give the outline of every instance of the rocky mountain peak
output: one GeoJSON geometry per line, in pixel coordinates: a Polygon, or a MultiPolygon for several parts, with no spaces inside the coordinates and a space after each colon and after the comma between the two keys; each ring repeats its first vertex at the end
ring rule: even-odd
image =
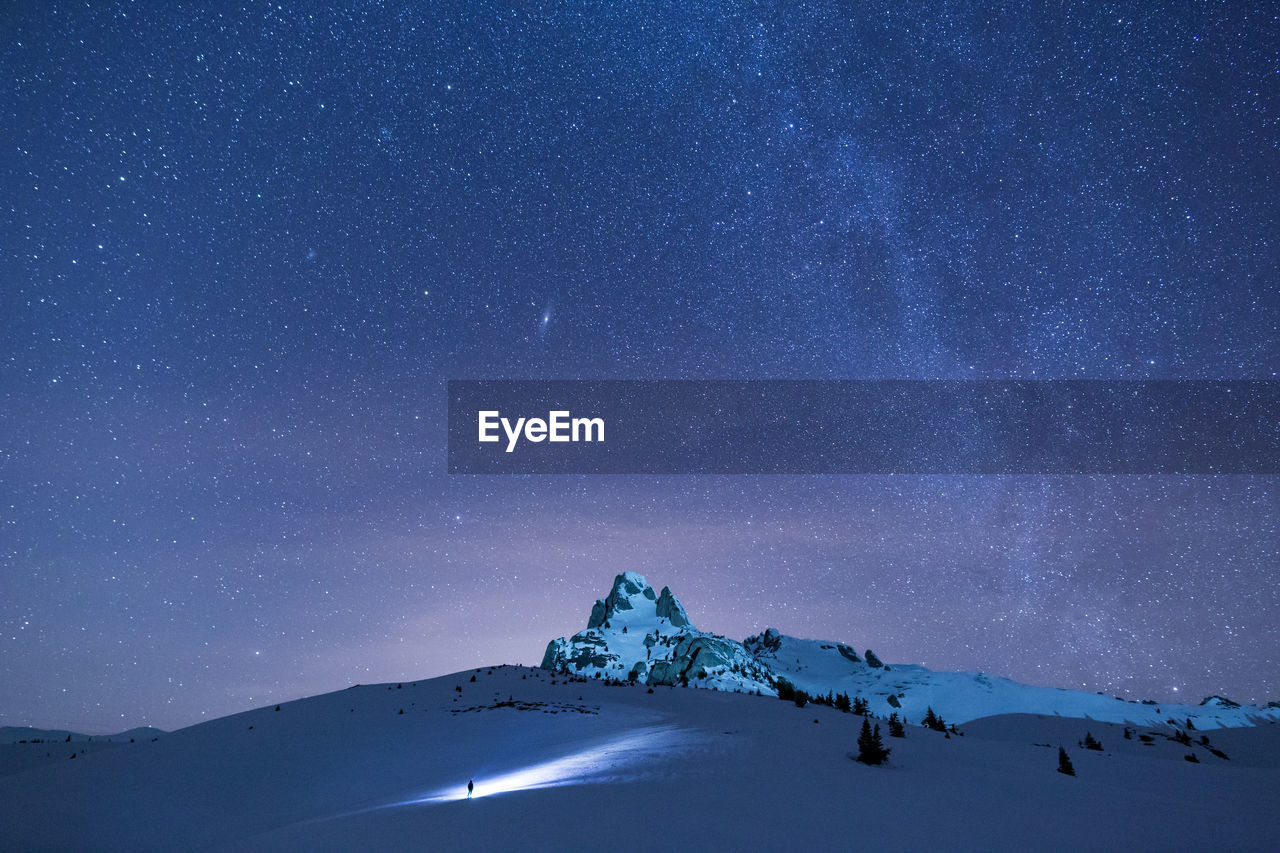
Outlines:
{"type": "Polygon", "coordinates": [[[628,571],[620,574],[615,577],[611,591],[606,598],[597,600],[593,606],[587,627],[589,629],[601,627],[608,621],[620,613],[633,612],[644,610],[650,611],[655,605],[658,596],[642,574],[628,571]]]}
{"type": "Polygon", "coordinates": [[[664,586],[660,594],[656,593],[643,575],[629,571],[616,575],[610,592],[606,597],[595,602],[587,626],[587,630],[604,627],[608,623],[619,620],[623,622],[648,622],[663,619],[673,628],[692,627],[685,609],[669,588],[664,586]]]}

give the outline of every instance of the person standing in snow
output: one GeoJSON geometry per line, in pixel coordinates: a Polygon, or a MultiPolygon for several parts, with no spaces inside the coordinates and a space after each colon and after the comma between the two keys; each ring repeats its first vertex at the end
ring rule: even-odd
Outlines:
{"type": "Polygon", "coordinates": [[[467,787],[467,796],[469,800],[472,796],[474,789],[474,784],[473,780],[469,780],[467,787]]]}

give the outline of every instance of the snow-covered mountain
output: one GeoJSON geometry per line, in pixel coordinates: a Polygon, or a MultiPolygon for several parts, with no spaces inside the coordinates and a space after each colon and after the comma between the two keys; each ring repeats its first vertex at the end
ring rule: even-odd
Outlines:
{"type": "Polygon", "coordinates": [[[541,665],[544,669],[659,685],[685,685],[695,682],[705,687],[742,692],[775,692],[773,672],[740,643],[695,629],[690,622],[683,606],[666,586],[658,595],[641,574],[626,572],[617,576],[608,597],[595,602],[586,629],[567,639],[556,639],[548,645],[541,665]]]}
{"type": "Polygon", "coordinates": [[[1138,702],[1081,691],[1027,685],[984,673],[942,672],[911,664],[884,664],[870,649],[860,655],[849,644],[794,638],[769,629],[742,642],[697,630],[676,596],[666,586],[657,594],[641,574],[626,572],[616,577],[608,597],[595,602],[585,631],[549,643],[541,665],[548,670],[656,685],[684,685],[730,691],[775,694],[783,680],[813,696],[844,695],[865,700],[872,714],[886,717],[895,711],[911,722],[921,720],[929,707],[951,724],[1002,714],[1023,713],[1146,725],[1191,721],[1196,728],[1211,729],[1254,725],[1264,721],[1280,721],[1280,704],[1274,702],[1265,707],[1241,705],[1221,697],[1208,697],[1199,705],[1138,702]]]}

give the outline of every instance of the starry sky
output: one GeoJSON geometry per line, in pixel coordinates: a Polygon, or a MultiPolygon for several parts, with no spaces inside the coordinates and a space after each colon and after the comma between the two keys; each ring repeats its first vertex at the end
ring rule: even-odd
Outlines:
{"type": "Polygon", "coordinates": [[[1280,700],[1280,497],[1275,476],[465,477],[445,473],[445,381],[454,378],[936,378],[1277,379],[1279,368],[1280,17],[1269,4],[1069,3],[1030,15],[1022,4],[919,3],[102,3],[8,3],[0,15],[0,721],[103,733],[146,723],[166,728],[353,684],[433,676],[480,664],[539,661],[547,640],[579,630],[617,572],[636,569],[677,592],[698,627],[740,638],[766,628],[873,648],[881,658],[1164,701],[1221,693],[1240,701],[1280,700]]]}

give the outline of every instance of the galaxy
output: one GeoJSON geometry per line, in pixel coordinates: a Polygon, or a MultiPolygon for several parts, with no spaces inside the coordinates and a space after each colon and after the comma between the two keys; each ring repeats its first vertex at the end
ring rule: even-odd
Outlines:
{"type": "Polygon", "coordinates": [[[1280,14],[1263,4],[1077,3],[1050,8],[962,3],[634,4],[9,3],[0,26],[0,723],[107,732],[148,724],[166,729],[358,683],[410,681],[483,665],[539,662],[548,640],[578,631],[616,574],[632,569],[677,592],[698,628],[740,638],[766,629],[874,648],[880,658],[1158,701],[1280,700],[1280,496],[1274,475],[450,476],[446,466],[446,382],[456,379],[1110,379],[1274,380],[1280,377],[1280,210],[1280,14]]]}

